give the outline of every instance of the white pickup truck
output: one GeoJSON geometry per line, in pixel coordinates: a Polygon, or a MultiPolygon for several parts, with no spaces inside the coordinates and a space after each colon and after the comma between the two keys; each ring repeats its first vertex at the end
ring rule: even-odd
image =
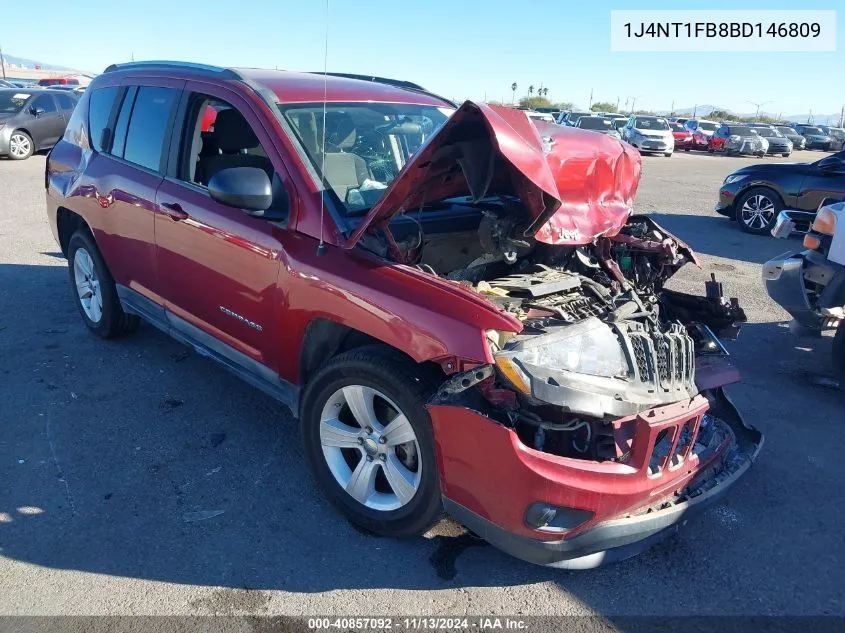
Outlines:
{"type": "MultiPolygon", "coordinates": [[[[797,330],[819,331],[836,328],[833,349],[833,362],[841,376],[845,376],[845,202],[834,202],[827,204],[823,202],[803,240],[804,252],[786,253],[764,264],[762,273],[769,296],[790,313],[797,330]]],[[[796,230],[793,221],[786,213],[781,212],[771,235],[780,238],[788,237],[796,230]]]]}

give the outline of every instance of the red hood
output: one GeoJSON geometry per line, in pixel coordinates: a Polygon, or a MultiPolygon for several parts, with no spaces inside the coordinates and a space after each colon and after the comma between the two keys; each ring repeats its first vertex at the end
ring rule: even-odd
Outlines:
{"type": "Polygon", "coordinates": [[[343,246],[350,249],[369,227],[383,227],[402,210],[414,210],[424,204],[454,197],[469,196],[475,200],[497,195],[519,197],[527,214],[525,234],[550,244],[587,244],[600,235],[615,235],[627,221],[640,178],[641,162],[637,150],[608,136],[540,121],[532,122],[521,110],[466,101],[412,158],[370,211],[343,246]]]}

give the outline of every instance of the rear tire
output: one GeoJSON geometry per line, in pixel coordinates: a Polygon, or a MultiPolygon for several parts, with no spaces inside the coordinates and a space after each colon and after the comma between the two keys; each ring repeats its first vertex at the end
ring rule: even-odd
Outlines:
{"type": "Polygon", "coordinates": [[[436,387],[420,366],[391,349],[379,344],[351,350],[332,359],[310,379],[302,398],[300,423],[305,455],[313,476],[327,498],[352,523],[372,532],[393,537],[407,537],[422,534],[441,518],[443,512],[433,430],[425,404],[436,387]],[[401,430],[390,427],[401,420],[401,430]]]}
{"type": "Polygon", "coordinates": [[[749,233],[759,235],[768,233],[773,227],[777,220],[778,213],[783,209],[783,204],[779,195],[772,189],[765,187],[754,187],[740,196],[735,203],[736,219],[742,229],[749,233]]]}
{"type": "Polygon", "coordinates": [[[13,160],[24,160],[32,156],[35,150],[35,146],[32,138],[25,132],[21,130],[15,130],[10,137],[10,142],[9,157],[13,160]]]}
{"type": "Polygon", "coordinates": [[[115,283],[90,232],[85,229],[79,229],[71,237],[68,243],[68,266],[73,297],[85,324],[91,332],[104,339],[113,338],[125,335],[137,329],[140,320],[138,316],[125,313],[122,308],[117,293],[115,283]]]}
{"type": "Polygon", "coordinates": [[[664,156],[667,157],[671,157],[672,155],[672,153],[670,152],[666,153],[664,153],[664,156]]]}
{"type": "Polygon", "coordinates": [[[784,153],[781,155],[785,158],[789,158],[790,157],[790,153],[784,153]]]}

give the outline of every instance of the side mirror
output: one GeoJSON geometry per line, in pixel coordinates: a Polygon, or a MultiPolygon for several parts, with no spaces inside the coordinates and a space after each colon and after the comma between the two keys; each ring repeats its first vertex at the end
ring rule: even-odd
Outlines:
{"type": "Polygon", "coordinates": [[[30,111],[33,116],[38,117],[42,115],[47,111],[43,108],[32,106],[30,109],[30,111]]]}
{"type": "Polygon", "coordinates": [[[835,156],[829,156],[818,161],[817,166],[821,172],[834,172],[842,169],[843,165],[842,160],[835,156]]]}
{"type": "Polygon", "coordinates": [[[212,177],[207,185],[212,199],[224,205],[244,210],[247,214],[263,218],[263,213],[272,206],[273,198],[271,182],[264,170],[254,167],[235,167],[220,170],[212,177]]]}

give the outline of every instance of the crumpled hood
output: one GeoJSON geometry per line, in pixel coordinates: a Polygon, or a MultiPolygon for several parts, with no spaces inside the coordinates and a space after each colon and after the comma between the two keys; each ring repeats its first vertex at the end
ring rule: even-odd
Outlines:
{"type": "Polygon", "coordinates": [[[524,213],[524,234],[550,244],[587,244],[600,235],[614,235],[624,226],[631,211],[641,172],[641,158],[635,149],[611,137],[541,121],[532,122],[521,110],[466,101],[410,160],[343,245],[351,249],[369,227],[384,227],[396,214],[444,199],[467,196],[476,201],[489,196],[519,197],[524,213]]]}

